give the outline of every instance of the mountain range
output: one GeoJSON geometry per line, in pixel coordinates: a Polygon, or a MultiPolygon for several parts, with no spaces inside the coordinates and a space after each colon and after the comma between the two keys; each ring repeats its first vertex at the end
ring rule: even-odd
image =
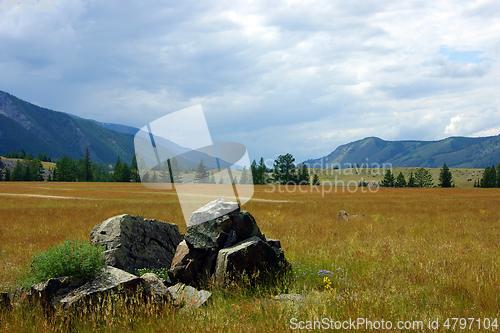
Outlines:
{"type": "Polygon", "coordinates": [[[390,163],[394,167],[417,167],[440,168],[445,162],[448,167],[461,168],[483,168],[487,166],[496,165],[500,162],[500,135],[495,136],[472,138],[468,137],[452,137],[437,141],[386,141],[376,137],[370,137],[340,146],[328,155],[320,158],[304,161],[306,165],[327,168],[337,167],[342,168],[357,164],[370,166],[386,164],[390,163]]]}
{"type": "MultiPolygon", "coordinates": [[[[47,109],[22,100],[8,93],[0,91],[0,153],[10,152],[23,150],[36,156],[40,153],[45,153],[56,161],[65,155],[74,159],[84,158],[86,150],[88,148],[91,161],[114,164],[119,156],[121,161],[130,163],[135,152],[134,143],[134,136],[140,129],[124,125],[100,122],[83,118],[62,112],[47,109]]],[[[179,145],[164,138],[155,136],[155,145],[158,152],[166,158],[175,156],[180,166],[196,169],[201,159],[208,170],[218,168],[217,160],[208,153],[210,149],[193,150],[179,145]]],[[[229,168],[232,164],[220,158],[219,162],[220,168],[229,168]]],[[[149,167],[154,167],[156,160],[153,153],[152,163],[149,167]]],[[[149,148],[152,152],[151,140],[149,141],[149,148]]],[[[148,133],[145,139],[150,140],[148,133]]]]}
{"type": "MultiPolygon", "coordinates": [[[[50,110],[22,100],[8,93],[0,91],[0,153],[24,150],[36,156],[39,153],[44,153],[56,160],[65,155],[75,159],[83,158],[87,149],[89,149],[91,161],[113,164],[119,156],[122,161],[130,162],[134,153],[134,135],[140,130],[129,126],[84,119],[67,113],[50,110]]],[[[452,137],[437,141],[386,141],[376,137],[370,137],[340,146],[327,156],[305,161],[310,167],[316,166],[327,167],[337,166],[341,168],[352,164],[369,165],[389,163],[394,167],[427,167],[434,168],[441,167],[445,162],[449,167],[462,168],[483,168],[500,162],[500,135],[496,136],[472,138],[468,137],[452,137]]],[[[162,149],[169,156],[178,155],[179,165],[195,169],[202,158],[208,170],[217,168],[216,160],[201,149],[196,151],[183,147],[163,138],[155,138],[158,149],[162,149]]],[[[219,160],[221,168],[229,167],[232,163],[219,160]]]]}

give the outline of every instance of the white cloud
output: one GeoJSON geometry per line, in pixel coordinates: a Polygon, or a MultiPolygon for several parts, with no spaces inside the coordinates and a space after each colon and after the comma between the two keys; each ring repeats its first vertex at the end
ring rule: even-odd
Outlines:
{"type": "Polygon", "coordinates": [[[451,135],[478,135],[495,132],[498,127],[498,88],[500,84],[500,20],[500,4],[494,0],[465,3],[459,1],[415,2],[385,1],[363,1],[355,4],[327,1],[190,1],[146,4],[142,3],[69,0],[57,3],[54,12],[0,12],[0,72],[0,89],[46,107],[108,122],[122,123],[139,127],[167,113],[201,103],[215,141],[239,141],[247,146],[251,157],[273,157],[290,151],[300,161],[329,153],[339,145],[369,136],[377,136],[391,140],[414,139],[435,140],[451,135]],[[443,48],[452,52],[467,52],[491,59],[477,63],[457,62],[442,52],[443,48]]]}

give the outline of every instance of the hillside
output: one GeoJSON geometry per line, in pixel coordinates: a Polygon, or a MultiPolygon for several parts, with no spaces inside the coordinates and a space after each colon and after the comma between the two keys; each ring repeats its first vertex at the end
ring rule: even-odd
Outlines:
{"type": "MultiPolygon", "coordinates": [[[[134,143],[134,136],[139,129],[128,126],[116,124],[104,123],[40,107],[20,99],[5,92],[0,91],[0,153],[3,153],[22,150],[35,156],[39,153],[45,153],[56,161],[65,155],[74,159],[84,158],[87,147],[89,149],[91,161],[115,164],[118,155],[122,161],[130,163],[135,150],[134,143]]],[[[167,157],[172,157],[176,156],[180,166],[196,169],[202,159],[208,170],[218,168],[215,158],[202,151],[204,149],[194,150],[189,149],[161,137],[156,137],[156,145],[162,156],[167,157]]],[[[228,168],[233,164],[221,159],[219,159],[220,167],[228,168]]],[[[149,134],[146,134],[146,146],[144,150],[151,150],[149,134]]],[[[153,155],[152,161],[157,162],[153,155]]]]}
{"type": "Polygon", "coordinates": [[[437,141],[386,141],[375,137],[371,137],[340,146],[328,155],[317,159],[311,159],[304,162],[311,167],[331,168],[337,166],[344,168],[352,164],[367,165],[372,166],[376,164],[390,163],[394,167],[417,167],[440,168],[445,162],[449,167],[460,168],[482,168],[500,163],[500,135],[496,136],[475,138],[461,137],[452,137],[437,141]]]}
{"type": "Polygon", "coordinates": [[[22,149],[33,154],[45,153],[54,159],[58,159],[65,155],[75,159],[83,158],[88,147],[91,159],[97,162],[114,163],[119,155],[122,161],[131,161],[134,151],[133,136],[128,134],[120,133],[106,129],[92,121],[72,117],[65,113],[54,111],[34,105],[19,99],[7,93],[0,91],[0,152],[20,151],[22,149]]]}

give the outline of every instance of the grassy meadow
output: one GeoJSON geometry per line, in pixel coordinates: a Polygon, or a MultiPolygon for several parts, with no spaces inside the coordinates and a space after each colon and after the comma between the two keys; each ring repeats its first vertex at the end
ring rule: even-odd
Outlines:
{"type": "MultiPolygon", "coordinates": [[[[321,193],[321,187],[285,188],[256,186],[253,199],[244,206],[255,218],[261,230],[266,236],[280,240],[287,259],[292,263],[294,270],[289,282],[273,288],[248,288],[243,284],[209,288],[214,294],[201,309],[185,311],[170,307],[162,308],[133,307],[101,308],[92,313],[59,313],[47,319],[40,310],[26,305],[0,313],[0,331],[17,332],[87,331],[125,332],[289,332],[293,323],[327,319],[343,321],[365,318],[372,321],[392,321],[392,331],[432,331],[428,327],[430,321],[440,320],[437,331],[447,331],[443,325],[447,318],[489,318],[491,322],[500,317],[500,195],[499,189],[451,188],[381,188],[375,192],[359,189],[349,191],[341,187],[328,193],[321,193]],[[425,327],[413,330],[395,328],[397,321],[422,321],[425,327]],[[363,218],[341,223],[336,216],[341,209],[353,214],[364,214],[363,218]],[[304,296],[304,301],[274,300],[273,296],[282,293],[298,293],[304,296]]],[[[149,189],[135,183],[30,183],[0,182],[0,289],[11,291],[14,283],[29,263],[33,254],[69,238],[87,239],[93,226],[115,215],[126,213],[175,223],[185,232],[184,220],[175,192],[149,189]]],[[[476,321],[468,331],[479,331],[476,321]]],[[[371,331],[363,326],[357,331],[371,331]]]]}

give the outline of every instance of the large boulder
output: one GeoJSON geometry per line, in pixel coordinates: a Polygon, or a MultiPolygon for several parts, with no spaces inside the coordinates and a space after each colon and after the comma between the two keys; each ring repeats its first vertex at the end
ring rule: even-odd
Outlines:
{"type": "Polygon", "coordinates": [[[220,250],[218,254],[215,272],[215,278],[217,283],[223,283],[226,278],[237,276],[242,273],[248,274],[250,276],[258,271],[263,272],[268,272],[280,270],[280,261],[274,249],[266,242],[256,236],[254,236],[230,247],[220,250]]]}
{"type": "Polygon", "coordinates": [[[113,217],[94,227],[90,234],[90,241],[94,244],[103,244],[106,246],[105,257],[107,264],[133,274],[135,273],[136,269],[147,268],[159,268],[170,267],[173,258],[178,244],[182,241],[183,237],[179,232],[177,225],[151,219],[145,219],[140,216],[131,216],[126,214],[113,217]]]}

